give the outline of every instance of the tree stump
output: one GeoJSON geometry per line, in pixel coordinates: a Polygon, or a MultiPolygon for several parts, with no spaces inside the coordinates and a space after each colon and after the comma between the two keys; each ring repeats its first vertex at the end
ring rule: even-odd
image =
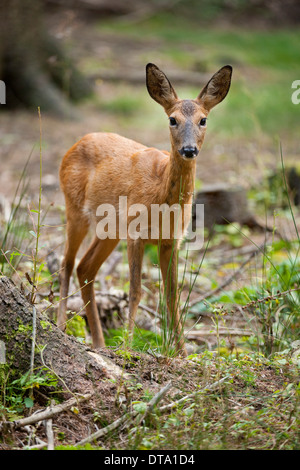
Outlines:
{"type": "MultiPolygon", "coordinates": [[[[72,337],[67,335],[57,328],[57,326],[46,317],[36,310],[36,338],[34,348],[34,368],[48,368],[58,377],[65,388],[72,392],[87,393],[91,391],[105,378],[116,378],[124,375],[123,371],[104,355],[106,351],[93,351],[72,337]]],[[[17,378],[30,370],[33,339],[33,313],[35,308],[8,277],[0,277],[0,345],[2,341],[2,357],[3,355],[3,345],[5,345],[5,364],[15,372],[17,378]]]]}
{"type": "Polygon", "coordinates": [[[251,228],[262,228],[249,211],[245,189],[238,186],[232,186],[225,184],[215,184],[206,186],[196,194],[193,206],[192,217],[193,231],[197,228],[207,228],[211,231],[215,224],[221,225],[225,225],[229,223],[238,223],[241,225],[245,225],[251,228]],[[204,204],[204,219],[196,220],[196,204],[204,204]]]}

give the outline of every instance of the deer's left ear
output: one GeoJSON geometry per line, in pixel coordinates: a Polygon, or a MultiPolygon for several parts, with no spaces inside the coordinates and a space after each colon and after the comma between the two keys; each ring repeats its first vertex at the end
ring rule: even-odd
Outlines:
{"type": "Polygon", "coordinates": [[[222,101],[226,96],[229,90],[231,82],[232,71],[232,67],[229,65],[225,65],[227,66],[222,67],[219,71],[214,74],[207,84],[202,90],[198,96],[197,101],[208,111],[222,101]]]}

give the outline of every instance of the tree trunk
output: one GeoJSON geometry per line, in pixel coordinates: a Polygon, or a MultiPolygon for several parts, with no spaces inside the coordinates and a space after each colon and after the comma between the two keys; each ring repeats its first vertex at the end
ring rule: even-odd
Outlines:
{"type": "MultiPolygon", "coordinates": [[[[122,370],[106,357],[101,355],[78,342],[58,329],[56,325],[50,321],[40,313],[36,311],[36,332],[34,362],[34,368],[48,367],[61,381],[62,385],[72,392],[85,393],[94,390],[95,382],[99,387],[103,378],[116,378],[124,374],[122,370]]],[[[33,317],[34,307],[8,277],[0,277],[0,338],[2,362],[6,363],[10,370],[14,370],[16,378],[29,371],[31,362],[33,329],[33,317]],[[3,344],[6,348],[5,361],[3,361],[3,344]]]]}
{"type": "Polygon", "coordinates": [[[65,114],[70,113],[69,100],[75,100],[87,96],[92,90],[91,84],[82,76],[62,50],[58,42],[46,30],[43,18],[43,0],[1,0],[0,9],[0,79],[6,84],[6,106],[11,108],[20,106],[51,111],[57,113],[65,114]]]}

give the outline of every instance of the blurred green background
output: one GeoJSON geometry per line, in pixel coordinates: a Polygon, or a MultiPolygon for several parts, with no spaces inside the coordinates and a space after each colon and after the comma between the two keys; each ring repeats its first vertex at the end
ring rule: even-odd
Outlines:
{"type": "MultiPolygon", "coordinates": [[[[145,85],[145,65],[149,62],[156,63],[167,75],[181,98],[194,98],[216,70],[226,64],[233,65],[233,79],[229,95],[209,116],[207,135],[198,164],[198,184],[217,182],[242,183],[248,190],[262,181],[268,172],[280,166],[279,142],[282,146],[285,162],[299,165],[299,127],[300,105],[292,104],[292,83],[300,77],[300,36],[299,29],[300,9],[298,1],[258,0],[151,0],[147,2],[139,0],[11,0],[3,0],[1,4],[0,53],[0,78],[6,83],[7,97],[6,104],[0,107],[0,155],[2,170],[0,185],[5,196],[11,197],[16,181],[34,145],[40,139],[37,107],[41,108],[43,127],[43,152],[44,194],[55,205],[63,204],[57,176],[61,158],[71,145],[88,132],[109,131],[120,133],[150,146],[169,149],[169,130],[164,112],[148,95],[145,85]]],[[[34,149],[29,164],[32,194],[36,191],[39,176],[38,151],[34,149]]]]}

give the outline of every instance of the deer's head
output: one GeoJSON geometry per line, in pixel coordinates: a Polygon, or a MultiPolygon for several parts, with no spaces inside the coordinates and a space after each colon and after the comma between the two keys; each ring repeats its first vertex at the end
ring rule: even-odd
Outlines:
{"type": "Polygon", "coordinates": [[[149,63],[146,68],[146,81],[148,92],[153,99],[162,105],[169,118],[170,131],[171,135],[172,150],[186,160],[193,160],[198,154],[202,146],[205,134],[207,117],[211,109],[223,100],[226,96],[230,87],[232,71],[232,67],[228,65],[224,66],[217,72],[212,77],[206,85],[201,91],[196,99],[192,100],[183,100],[179,99],[172,85],[164,73],[156,66],[156,65],[149,63]]]}

